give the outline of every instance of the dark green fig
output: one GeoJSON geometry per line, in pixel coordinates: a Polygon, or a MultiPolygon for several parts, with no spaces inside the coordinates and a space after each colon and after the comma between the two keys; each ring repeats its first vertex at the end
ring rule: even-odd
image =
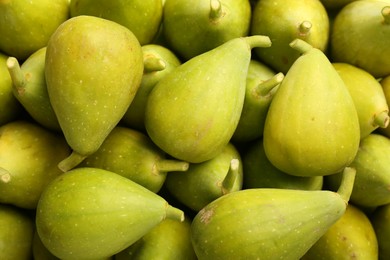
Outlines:
{"type": "Polygon", "coordinates": [[[390,74],[390,61],[388,58],[390,54],[390,48],[387,47],[390,45],[390,1],[386,0],[361,0],[351,2],[342,8],[337,14],[334,21],[331,36],[331,59],[335,62],[342,62],[350,64],[363,69],[374,76],[375,78],[384,77],[390,74]]]}
{"type": "Polygon", "coordinates": [[[32,257],[32,253],[31,249],[33,237],[34,229],[34,222],[31,216],[21,209],[10,205],[0,204],[0,259],[9,260],[30,260],[32,257]]]}
{"type": "Polygon", "coordinates": [[[91,167],[104,169],[114,172],[135,182],[156,193],[160,190],[164,182],[169,171],[185,171],[189,168],[189,163],[172,159],[167,159],[164,152],[159,149],[150,139],[148,136],[141,132],[126,127],[116,126],[110,133],[97,151],[85,159],[79,166],[82,167],[91,167]]]}
{"type": "Polygon", "coordinates": [[[60,259],[96,259],[108,257],[120,252],[134,243],[166,218],[184,221],[184,213],[180,210],[169,205],[163,198],[130,180],[115,173],[97,168],[75,168],[61,175],[50,183],[42,194],[37,207],[36,222],[37,231],[42,242],[49,251],[60,259]]]}
{"type": "Polygon", "coordinates": [[[151,139],[165,152],[175,158],[193,163],[199,163],[215,157],[231,139],[239,120],[244,102],[246,78],[251,57],[251,49],[255,47],[266,47],[271,45],[270,39],[266,36],[254,36],[233,39],[207,52],[197,56],[179,66],[171,73],[159,81],[150,93],[145,112],[145,128],[151,139]]]}
{"type": "Polygon", "coordinates": [[[21,62],[39,49],[46,46],[49,39],[56,29],[61,24],[69,18],[69,0],[37,0],[33,1],[19,0],[2,0],[0,3],[0,51],[8,55],[16,58],[21,62]]]}
{"type": "Polygon", "coordinates": [[[358,115],[352,98],[342,79],[323,52],[300,39],[295,39],[290,45],[294,49],[302,54],[293,64],[283,80],[274,96],[268,111],[265,123],[263,136],[265,153],[272,164],[282,171],[292,175],[301,176],[321,176],[330,175],[341,171],[352,162],[358,150],[360,138],[360,131],[358,115]]]}
{"type": "Polygon", "coordinates": [[[59,164],[59,168],[64,171],[74,168],[87,156],[96,151],[110,132],[117,124],[123,116],[131,103],[140,84],[143,72],[143,57],[140,43],[131,31],[118,23],[94,16],[78,16],[69,19],[58,27],[50,39],[46,50],[45,73],[49,98],[65,138],[74,152],[59,164]]]}
{"type": "Polygon", "coordinates": [[[356,172],[353,168],[346,167],[344,179],[337,193],[325,190],[315,191],[310,191],[286,189],[247,189],[227,194],[215,200],[202,209],[193,220],[191,228],[191,236],[195,252],[199,260],[208,259],[265,259],[269,260],[278,259],[298,259],[303,256],[334,223],[342,217],[346,209],[356,172]]]}
{"type": "Polygon", "coordinates": [[[274,94],[277,90],[277,88],[285,76],[281,73],[275,74],[269,67],[258,61],[252,59],[249,65],[246,83],[246,90],[243,108],[239,122],[231,139],[235,142],[249,142],[261,137],[263,135],[264,123],[268,109],[274,94]]]}
{"type": "Polygon", "coordinates": [[[191,225],[190,219],[186,219],[182,222],[169,219],[165,219],[150,231],[143,237],[128,248],[115,255],[115,260],[148,260],[152,259],[167,260],[195,260],[197,259],[191,243],[190,231],[191,225]]]}
{"type": "MultiPolygon", "coordinates": [[[[361,140],[359,150],[354,160],[350,165],[355,168],[358,173],[355,182],[353,191],[351,197],[351,202],[360,207],[371,207],[371,208],[390,203],[390,152],[390,139],[382,135],[373,133],[361,140]]],[[[324,179],[327,186],[332,189],[335,189],[340,181],[341,177],[340,173],[328,176],[324,179]]]]}
{"type": "Polygon", "coordinates": [[[378,246],[379,256],[378,260],[385,260],[389,259],[390,255],[390,204],[386,204],[375,209],[370,218],[372,224],[376,234],[378,246]]]}
{"type": "Polygon", "coordinates": [[[70,14],[72,17],[82,15],[91,15],[111,20],[124,26],[133,32],[139,41],[141,45],[150,44],[156,36],[162,22],[163,4],[161,0],[131,0],[133,1],[123,0],[108,1],[102,0],[72,0],[70,3],[70,14]]]}
{"type": "Polygon", "coordinates": [[[289,43],[297,38],[304,40],[314,47],[324,52],[328,46],[329,34],[329,18],[326,10],[319,0],[303,0],[299,1],[283,0],[262,0],[257,2],[253,9],[251,25],[251,35],[267,35],[271,38],[273,43],[271,47],[263,50],[258,49],[254,50],[258,57],[276,71],[281,72],[285,74],[300,54],[289,47],[289,43]]]}
{"type": "Polygon", "coordinates": [[[200,163],[190,165],[187,171],[182,173],[178,172],[172,172],[168,173],[167,178],[165,182],[165,186],[170,193],[179,201],[196,212],[200,210],[212,201],[226,194],[240,190],[241,190],[243,182],[243,169],[240,155],[237,149],[230,142],[222,151],[222,152],[210,160],[200,163]]]}
{"type": "Polygon", "coordinates": [[[22,111],[22,107],[18,100],[17,100],[13,94],[13,88],[12,79],[9,74],[7,67],[7,62],[8,56],[4,55],[5,54],[0,53],[0,126],[16,119],[20,116],[22,111]]]}
{"type": "Polygon", "coordinates": [[[254,188],[277,188],[288,189],[311,190],[321,190],[323,187],[323,176],[303,177],[290,175],[277,169],[268,159],[265,153],[262,139],[258,139],[258,140],[251,142],[242,153],[242,157],[244,173],[243,184],[243,189],[254,188]]]}
{"type": "Polygon", "coordinates": [[[144,75],[143,73],[141,84],[130,106],[122,118],[123,124],[132,128],[143,131],[145,130],[144,118],[146,102],[150,92],[157,83],[164,77],[174,70],[174,69],[182,63],[173,52],[167,48],[163,46],[155,44],[148,44],[141,47],[144,59],[144,75]]]}
{"type": "MultiPolygon", "coordinates": [[[[390,75],[380,80],[380,83],[382,87],[386,100],[387,104],[390,104],[390,75]]],[[[390,124],[385,128],[379,128],[378,131],[379,132],[384,135],[390,138],[390,124]]]]}
{"type": "Polygon", "coordinates": [[[35,52],[26,59],[21,66],[16,58],[12,57],[8,58],[7,65],[9,72],[13,82],[13,93],[14,95],[34,120],[43,126],[51,130],[59,131],[61,130],[56,116],[51,105],[47,89],[45,74],[45,68],[46,47],[43,47],[35,52]]]}
{"type": "Polygon", "coordinates": [[[168,46],[184,60],[188,60],[198,55],[208,51],[232,39],[247,36],[249,32],[250,21],[251,17],[251,8],[248,0],[200,0],[196,1],[178,0],[167,0],[164,5],[163,24],[163,34],[168,46]]]}
{"type": "Polygon", "coordinates": [[[353,259],[376,260],[378,259],[378,244],[375,232],[373,226],[368,217],[361,209],[351,204],[349,204],[344,214],[309,250],[300,260],[318,260],[341,259],[353,259]]]}
{"type": "Polygon", "coordinates": [[[35,209],[37,205],[40,195],[48,183],[63,172],[58,169],[57,165],[62,159],[70,154],[70,149],[63,137],[55,134],[37,124],[26,121],[19,120],[10,122],[0,127],[0,203],[7,203],[15,205],[22,208],[35,209]]]}
{"type": "Polygon", "coordinates": [[[340,76],[343,80],[355,104],[356,109],[358,113],[360,128],[360,138],[364,138],[378,128],[386,128],[389,123],[389,114],[388,116],[389,109],[383,89],[380,83],[369,73],[364,70],[352,65],[345,63],[333,63],[333,65],[340,76]]]}

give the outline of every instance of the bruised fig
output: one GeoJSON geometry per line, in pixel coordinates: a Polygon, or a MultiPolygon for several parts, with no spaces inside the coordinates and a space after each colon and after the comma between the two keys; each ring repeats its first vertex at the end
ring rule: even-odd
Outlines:
{"type": "Polygon", "coordinates": [[[112,21],[97,17],[89,16],[78,16],[69,19],[58,27],[52,36],[47,46],[45,64],[45,74],[50,101],[64,135],[73,152],[70,156],[60,162],[59,168],[64,171],[74,168],[87,156],[96,151],[110,132],[117,124],[123,116],[133,99],[141,81],[143,70],[143,58],[140,43],[130,30],[112,21]]]}
{"type": "Polygon", "coordinates": [[[295,39],[290,45],[294,49],[302,54],[294,63],[284,78],[273,98],[267,114],[263,136],[265,153],[272,164],[282,171],[292,175],[301,176],[318,176],[330,175],[341,171],[352,162],[358,150],[360,138],[360,131],[358,115],[352,98],[342,79],[323,52],[300,39],[295,39]]]}
{"type": "Polygon", "coordinates": [[[246,78],[251,57],[251,49],[255,47],[269,47],[271,43],[268,36],[253,36],[233,39],[207,52],[197,56],[182,64],[169,74],[158,82],[149,95],[145,112],[145,128],[152,141],[164,151],[175,158],[193,163],[199,163],[210,159],[219,154],[232,137],[240,117],[244,101],[245,94],[246,78]]]}
{"type": "Polygon", "coordinates": [[[192,242],[198,259],[299,259],[321,238],[334,223],[342,217],[346,209],[351,191],[353,187],[353,183],[356,172],[353,168],[346,167],[344,173],[344,179],[337,193],[328,190],[310,191],[286,189],[246,189],[227,194],[215,200],[202,209],[195,217],[192,222],[191,231],[192,242]]]}
{"type": "Polygon", "coordinates": [[[98,259],[112,256],[130,246],[146,234],[166,218],[184,221],[184,213],[180,210],[169,205],[163,198],[130,180],[115,173],[106,170],[95,168],[75,168],[61,175],[50,183],[42,194],[38,204],[36,218],[36,226],[39,237],[46,248],[53,254],[61,259],[98,259]]]}

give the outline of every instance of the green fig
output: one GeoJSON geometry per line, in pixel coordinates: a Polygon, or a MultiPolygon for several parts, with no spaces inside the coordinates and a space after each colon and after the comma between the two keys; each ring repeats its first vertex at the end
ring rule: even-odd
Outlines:
{"type": "Polygon", "coordinates": [[[31,248],[32,244],[34,229],[34,223],[33,218],[20,208],[9,205],[1,204],[0,202],[0,259],[13,260],[30,260],[32,257],[32,252],[31,248]]]}
{"type": "Polygon", "coordinates": [[[309,250],[300,260],[318,260],[341,259],[353,259],[378,260],[378,244],[375,232],[372,223],[366,214],[359,208],[349,203],[344,214],[309,250]]]}
{"type": "Polygon", "coordinates": [[[64,171],[70,170],[76,166],[87,156],[96,151],[112,129],[116,126],[130,105],[140,84],[143,72],[143,60],[141,46],[137,39],[131,31],[118,23],[94,16],[78,16],[69,19],[58,27],[50,39],[46,49],[45,73],[49,98],[65,138],[74,152],[59,164],[59,168],[64,171]]]}
{"type": "Polygon", "coordinates": [[[141,45],[150,44],[156,36],[162,21],[163,9],[162,0],[117,0],[113,1],[99,0],[72,0],[70,3],[70,13],[71,17],[82,15],[89,15],[104,18],[120,24],[124,26],[134,33],[141,45]]]}
{"type": "Polygon", "coordinates": [[[232,137],[232,142],[249,142],[261,137],[263,134],[264,124],[268,109],[274,95],[279,85],[284,77],[283,73],[278,73],[276,74],[264,64],[255,60],[251,60],[248,71],[246,83],[246,90],[243,108],[242,111],[239,122],[232,137]]]}
{"type": "MultiPolygon", "coordinates": [[[[382,87],[386,100],[386,101],[389,106],[390,102],[390,75],[380,80],[380,83],[382,87]]],[[[379,127],[378,132],[390,138],[390,124],[385,128],[380,128],[379,127]]]]}
{"type": "Polygon", "coordinates": [[[352,168],[346,167],[344,173],[345,178],[337,193],[327,190],[313,191],[282,189],[247,189],[227,194],[213,201],[201,210],[192,221],[191,232],[192,241],[195,252],[199,260],[208,259],[265,259],[269,260],[278,259],[300,259],[310,248],[336,221],[340,219],[346,210],[356,171],[352,168]]]}
{"type": "Polygon", "coordinates": [[[10,56],[7,61],[7,65],[13,84],[13,93],[14,95],[34,120],[43,126],[51,130],[60,131],[61,129],[50,102],[47,90],[44,66],[45,68],[46,47],[43,47],[35,52],[26,59],[21,66],[16,58],[10,56]]]}
{"type": "Polygon", "coordinates": [[[332,11],[334,10],[338,11],[343,7],[348,4],[352,2],[356,1],[358,0],[320,0],[321,2],[328,11],[332,11]]]}
{"type": "Polygon", "coordinates": [[[221,152],[233,135],[241,114],[245,95],[246,76],[251,58],[251,49],[255,47],[266,47],[272,45],[268,36],[253,36],[233,39],[207,52],[193,58],[177,67],[174,71],[159,81],[149,95],[145,112],[145,128],[152,141],[164,151],[175,158],[193,163],[198,163],[211,159],[221,152]]]}
{"type": "Polygon", "coordinates": [[[63,137],[55,134],[35,123],[19,120],[10,122],[0,127],[0,203],[7,203],[15,205],[22,208],[35,209],[41,194],[45,187],[56,177],[63,173],[58,169],[57,165],[62,159],[70,154],[70,149],[63,137]]]}
{"type": "Polygon", "coordinates": [[[364,70],[352,65],[345,63],[333,63],[333,65],[340,76],[343,80],[353,100],[358,113],[360,128],[360,138],[364,138],[378,128],[386,128],[388,125],[390,120],[388,115],[389,109],[383,89],[380,83],[369,73],[364,70]]]}
{"type": "Polygon", "coordinates": [[[261,0],[253,7],[251,26],[251,35],[268,35],[272,40],[272,47],[265,49],[256,49],[255,52],[258,57],[276,71],[281,72],[285,74],[300,54],[292,49],[288,46],[290,42],[297,38],[304,40],[314,47],[322,51],[327,49],[329,38],[329,18],[326,10],[319,0],[302,0],[298,1],[284,0],[261,0]]]}
{"type": "Polygon", "coordinates": [[[51,182],[42,194],[37,207],[36,222],[37,231],[42,242],[49,251],[60,259],[95,259],[109,257],[127,248],[149,232],[153,228],[166,218],[184,221],[184,213],[180,210],[169,205],[163,198],[130,180],[115,173],[106,170],[95,168],[75,168],[61,175],[51,182]]]}
{"type": "Polygon", "coordinates": [[[110,133],[97,151],[85,159],[79,166],[82,167],[91,167],[104,169],[114,172],[135,182],[156,193],[160,190],[165,181],[168,171],[185,171],[189,168],[189,163],[182,161],[171,159],[167,159],[164,152],[159,149],[150,139],[148,136],[141,132],[126,127],[116,126],[110,133]]]}
{"type": "Polygon", "coordinates": [[[37,0],[33,1],[21,0],[2,0],[0,3],[0,50],[6,54],[15,58],[22,62],[33,53],[39,49],[46,46],[49,39],[59,25],[69,18],[69,4],[68,0],[37,0]]]}
{"type": "Polygon", "coordinates": [[[390,45],[390,1],[386,0],[361,0],[351,2],[342,8],[337,14],[334,21],[331,36],[331,59],[335,62],[342,62],[350,64],[363,69],[372,75],[376,78],[380,77],[384,77],[390,74],[390,61],[388,58],[390,54],[390,48],[387,47],[390,45]]]}
{"type": "Polygon", "coordinates": [[[8,72],[7,66],[7,62],[8,56],[0,53],[0,126],[7,123],[17,119],[22,113],[22,107],[18,100],[17,100],[13,94],[13,88],[12,79],[8,72]]]}
{"type": "Polygon", "coordinates": [[[352,162],[358,150],[360,138],[360,131],[358,115],[352,98],[342,79],[323,52],[300,39],[296,39],[290,44],[292,48],[302,53],[289,70],[274,96],[268,111],[265,123],[263,136],[265,153],[272,164],[282,171],[292,175],[301,176],[322,176],[336,173],[341,171],[352,162]]]}
{"type": "Polygon", "coordinates": [[[375,209],[375,210],[370,217],[370,220],[374,228],[377,239],[379,255],[378,260],[385,260],[389,259],[390,255],[390,204],[386,204],[379,207],[375,209]]]}
{"type": "Polygon", "coordinates": [[[174,69],[182,63],[173,52],[167,48],[163,46],[155,44],[150,44],[141,46],[144,59],[144,75],[143,73],[141,84],[137,91],[135,96],[130,106],[122,118],[122,123],[131,128],[143,131],[145,130],[144,118],[146,102],[150,92],[157,83],[164,77],[174,70],[174,69]]]}
{"type": "Polygon", "coordinates": [[[220,154],[209,160],[204,162],[190,165],[187,171],[182,173],[178,172],[172,172],[168,173],[165,185],[167,189],[176,199],[189,208],[196,212],[200,210],[212,201],[226,194],[240,190],[241,190],[243,182],[243,171],[241,157],[238,151],[233,144],[229,143],[225,147],[220,154]]]}
{"type": "Polygon", "coordinates": [[[36,230],[35,228],[32,243],[32,251],[34,260],[60,260],[60,259],[52,254],[43,244],[36,230]]]}
{"type": "Polygon", "coordinates": [[[208,51],[232,39],[247,36],[249,32],[251,13],[251,8],[248,0],[199,0],[195,2],[186,0],[167,0],[164,6],[163,21],[163,33],[168,46],[184,60],[188,60],[198,55],[208,51]]]}
{"type": "Polygon", "coordinates": [[[190,219],[186,219],[182,222],[170,219],[165,219],[150,231],[143,237],[126,249],[115,255],[115,260],[148,260],[152,259],[167,260],[195,260],[197,259],[191,243],[190,231],[191,225],[190,219]]]}
{"type": "MultiPolygon", "coordinates": [[[[351,197],[351,202],[360,207],[375,207],[390,203],[390,152],[390,139],[382,135],[373,133],[361,140],[359,150],[354,160],[350,165],[355,168],[358,173],[355,182],[353,191],[351,197]]],[[[340,181],[341,177],[341,173],[326,176],[325,180],[326,186],[334,190],[340,181]]]]}
{"type": "Polygon", "coordinates": [[[316,176],[308,177],[294,176],[281,171],[271,164],[265,153],[262,139],[258,139],[258,140],[251,142],[242,153],[243,168],[244,172],[243,185],[243,189],[254,188],[277,188],[288,189],[311,190],[321,190],[323,187],[323,176],[316,176]]]}

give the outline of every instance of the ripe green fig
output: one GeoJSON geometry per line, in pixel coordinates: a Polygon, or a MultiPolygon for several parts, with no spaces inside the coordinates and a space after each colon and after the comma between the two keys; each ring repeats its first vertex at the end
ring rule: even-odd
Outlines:
{"type": "Polygon", "coordinates": [[[209,160],[201,163],[191,164],[186,172],[172,172],[168,173],[167,178],[165,182],[165,186],[170,193],[179,201],[186,206],[196,212],[200,210],[205,206],[217,198],[229,193],[241,190],[243,182],[243,171],[241,157],[238,151],[234,145],[230,143],[225,146],[225,147],[220,154],[209,160]]]}
{"type": "Polygon", "coordinates": [[[353,187],[353,183],[356,172],[353,168],[346,167],[344,173],[344,179],[337,193],[326,190],[312,191],[285,189],[260,188],[256,189],[246,189],[227,194],[213,201],[201,210],[192,221],[191,232],[192,241],[196,255],[200,260],[207,259],[265,259],[269,260],[278,259],[300,259],[333,224],[342,217],[346,209],[351,191],[353,187]]]}
{"type": "Polygon", "coordinates": [[[60,259],[52,254],[43,244],[35,228],[32,243],[32,247],[33,259],[46,260],[60,260],[60,259]]]}
{"type": "Polygon", "coordinates": [[[19,120],[10,122],[0,127],[0,203],[7,203],[15,205],[22,208],[35,209],[37,205],[40,195],[48,183],[63,172],[58,169],[57,165],[63,158],[69,155],[71,150],[62,136],[57,135],[35,123],[19,120]]]}
{"type": "Polygon", "coordinates": [[[51,130],[57,131],[61,130],[56,116],[51,105],[47,89],[45,74],[45,68],[46,47],[43,47],[35,52],[26,59],[21,66],[15,57],[9,57],[7,61],[7,65],[13,84],[13,93],[14,95],[33,119],[43,126],[51,130]]]}
{"type": "Polygon", "coordinates": [[[193,163],[199,163],[210,159],[219,154],[232,137],[240,117],[244,101],[245,94],[246,78],[251,57],[251,49],[255,47],[269,47],[271,43],[268,36],[253,36],[233,39],[207,52],[197,56],[182,64],[168,75],[159,81],[150,93],[146,106],[145,115],[145,128],[152,141],[164,151],[175,158],[193,163]]]}
{"type": "Polygon", "coordinates": [[[34,222],[32,217],[28,213],[17,207],[0,203],[0,259],[14,260],[31,259],[32,257],[32,253],[31,249],[33,237],[34,229],[34,222]]]}
{"type": "Polygon", "coordinates": [[[360,131],[358,115],[352,98],[342,79],[323,52],[300,39],[295,39],[290,45],[294,49],[302,54],[293,64],[275,94],[268,111],[265,123],[263,136],[265,153],[272,164],[282,171],[292,175],[301,176],[319,176],[330,175],[341,171],[352,162],[358,150],[360,138],[360,131]]]}
{"type": "Polygon", "coordinates": [[[358,113],[360,128],[360,138],[363,138],[367,136],[379,127],[384,128],[388,126],[390,120],[388,115],[389,109],[383,89],[380,83],[369,73],[364,70],[352,65],[345,63],[334,63],[332,64],[344,82],[353,100],[358,113]]]}
{"type": "Polygon", "coordinates": [[[343,7],[348,4],[352,2],[356,1],[358,0],[320,0],[321,2],[328,11],[338,11],[343,7]]]}
{"type": "Polygon", "coordinates": [[[46,49],[45,74],[49,98],[65,138],[74,152],[59,164],[59,168],[64,171],[70,170],[76,166],[87,156],[96,151],[110,132],[121,119],[131,103],[140,84],[143,72],[143,57],[140,43],[131,31],[118,23],[94,16],[77,16],[69,19],[60,26],[51,37],[46,49]]]}
{"type": "Polygon", "coordinates": [[[378,244],[375,232],[372,223],[366,214],[359,208],[349,203],[344,214],[309,250],[300,260],[318,260],[341,259],[355,259],[378,260],[378,244]]]}
{"type": "Polygon", "coordinates": [[[3,53],[16,58],[22,62],[33,53],[39,49],[46,46],[49,39],[59,25],[69,18],[69,0],[37,0],[33,1],[21,0],[2,0],[0,3],[0,49],[3,53]]]}
{"type": "Polygon", "coordinates": [[[189,219],[186,219],[182,222],[170,219],[165,219],[150,231],[143,237],[126,249],[115,255],[115,260],[148,260],[152,259],[171,260],[195,260],[197,259],[191,243],[190,231],[191,227],[191,223],[189,219]]]}
{"type": "Polygon", "coordinates": [[[182,63],[173,52],[167,48],[163,46],[155,44],[148,44],[141,47],[144,59],[144,72],[141,83],[133,100],[123,117],[121,122],[125,125],[136,130],[144,131],[145,129],[144,116],[146,103],[150,92],[157,83],[164,77],[174,70],[174,69],[182,63]]]}
{"type": "Polygon", "coordinates": [[[195,2],[184,0],[167,0],[164,6],[163,21],[163,34],[168,46],[185,61],[210,50],[232,39],[240,37],[248,36],[251,16],[251,9],[249,0],[199,0],[195,2]]]}
{"type": "Polygon", "coordinates": [[[171,159],[167,159],[165,153],[158,148],[150,139],[148,136],[141,132],[126,127],[116,126],[110,133],[97,151],[85,159],[79,166],[82,167],[91,167],[105,169],[116,173],[129,179],[156,193],[160,190],[165,181],[168,172],[173,171],[181,172],[188,170],[189,163],[182,161],[171,159]]]}
{"type": "MultiPolygon", "coordinates": [[[[390,139],[380,134],[373,133],[361,140],[361,141],[358,153],[353,161],[350,165],[355,168],[358,173],[355,182],[353,191],[351,197],[351,202],[358,206],[363,207],[372,208],[390,203],[390,151],[390,139]]],[[[324,179],[327,186],[331,189],[335,189],[340,181],[341,177],[341,173],[327,176],[324,179]]]]}
{"type": "MultiPolygon", "coordinates": [[[[382,87],[386,100],[387,104],[390,104],[390,75],[380,80],[380,83],[382,87]]],[[[390,138],[390,124],[385,128],[380,128],[379,127],[378,132],[390,138]]]]}
{"type": "Polygon", "coordinates": [[[374,76],[375,78],[384,77],[390,74],[390,61],[388,58],[390,54],[390,36],[390,1],[386,0],[361,0],[351,2],[342,8],[337,14],[334,21],[331,36],[331,59],[335,62],[342,62],[350,64],[363,69],[374,76]]]}
{"type": "Polygon", "coordinates": [[[12,78],[11,78],[7,68],[7,62],[8,56],[0,53],[0,126],[7,123],[12,121],[18,118],[22,111],[22,106],[13,94],[13,89],[12,78]]]}
{"type": "Polygon", "coordinates": [[[242,153],[242,157],[244,173],[243,184],[243,189],[254,188],[277,188],[288,189],[311,190],[321,190],[323,187],[323,176],[316,176],[308,177],[294,176],[281,171],[271,164],[265,153],[262,138],[252,142],[246,147],[242,153]]]}
{"type": "Polygon", "coordinates": [[[242,111],[239,122],[232,137],[232,142],[249,142],[261,137],[263,135],[264,123],[269,106],[276,91],[280,83],[284,77],[283,73],[278,73],[276,74],[267,66],[260,62],[252,59],[249,65],[246,83],[246,90],[243,108],[242,111]]]}
{"type": "Polygon", "coordinates": [[[104,18],[120,24],[126,27],[131,31],[132,31],[139,41],[141,45],[149,44],[156,36],[162,22],[163,6],[161,0],[134,0],[130,1],[126,0],[117,0],[113,1],[99,0],[72,0],[70,3],[70,13],[71,17],[82,15],[89,15],[104,18]]]}
{"type": "Polygon", "coordinates": [[[285,74],[300,54],[289,47],[289,43],[297,38],[304,40],[314,47],[322,51],[327,49],[329,38],[329,18],[326,10],[319,0],[302,0],[298,1],[284,0],[262,0],[257,2],[253,9],[251,25],[251,35],[268,35],[272,40],[272,47],[265,49],[256,49],[255,52],[259,58],[276,71],[281,72],[285,74]]]}
{"type": "Polygon", "coordinates": [[[108,257],[120,252],[134,243],[146,234],[166,218],[184,221],[184,213],[180,210],[169,205],[163,198],[130,180],[115,173],[106,170],[95,168],[75,168],[61,175],[51,182],[42,194],[38,204],[36,216],[36,228],[42,242],[49,251],[60,259],[96,259],[108,257]]]}
{"type": "Polygon", "coordinates": [[[372,224],[376,234],[378,246],[379,256],[378,260],[385,260],[389,259],[390,255],[390,204],[386,204],[375,209],[370,218],[372,224]]]}

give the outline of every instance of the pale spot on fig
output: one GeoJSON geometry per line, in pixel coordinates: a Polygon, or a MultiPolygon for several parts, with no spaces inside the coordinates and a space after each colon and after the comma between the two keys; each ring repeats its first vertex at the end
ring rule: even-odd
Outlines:
{"type": "Polygon", "coordinates": [[[214,210],[212,209],[202,209],[200,212],[200,221],[205,224],[208,224],[209,223],[211,218],[214,214],[214,210]]]}

